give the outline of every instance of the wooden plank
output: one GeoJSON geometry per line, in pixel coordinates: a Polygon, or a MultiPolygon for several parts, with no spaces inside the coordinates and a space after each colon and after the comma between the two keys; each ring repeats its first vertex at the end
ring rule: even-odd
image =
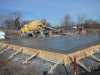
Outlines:
{"type": "Polygon", "coordinates": [[[23,62],[23,64],[27,64],[28,62],[29,61],[36,57],[39,53],[35,53],[37,54],[30,56],[29,58],[25,58],[27,59],[23,62]]]}
{"type": "Polygon", "coordinates": [[[12,59],[12,58],[20,53],[20,51],[16,51],[16,52],[12,54],[12,55],[8,57],[8,59],[12,59]]]}
{"type": "Polygon", "coordinates": [[[92,71],[79,61],[77,61],[77,65],[78,65],[86,71],[89,72],[90,72],[92,71]]]}
{"type": "Polygon", "coordinates": [[[89,56],[94,60],[98,62],[100,62],[100,59],[93,55],[89,56]]]}
{"type": "Polygon", "coordinates": [[[48,72],[48,74],[53,74],[54,72],[54,71],[59,64],[61,64],[61,62],[58,62],[52,66],[48,72]]]}
{"type": "Polygon", "coordinates": [[[2,49],[4,50],[0,51],[0,54],[2,54],[8,50],[9,49],[2,49]]]}

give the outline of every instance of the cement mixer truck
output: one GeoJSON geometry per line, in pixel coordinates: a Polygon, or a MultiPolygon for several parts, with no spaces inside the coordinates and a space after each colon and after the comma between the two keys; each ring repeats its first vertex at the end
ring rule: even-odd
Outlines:
{"type": "Polygon", "coordinates": [[[31,36],[36,37],[40,36],[44,37],[48,36],[48,33],[47,26],[40,21],[38,20],[34,20],[36,21],[32,21],[24,25],[20,30],[21,36],[31,36]]]}

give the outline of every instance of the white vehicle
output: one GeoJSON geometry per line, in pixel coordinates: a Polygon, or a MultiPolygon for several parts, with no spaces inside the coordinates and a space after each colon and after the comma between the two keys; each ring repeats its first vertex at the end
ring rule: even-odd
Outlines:
{"type": "Polygon", "coordinates": [[[1,31],[0,32],[0,40],[6,39],[5,38],[5,32],[1,31]]]}

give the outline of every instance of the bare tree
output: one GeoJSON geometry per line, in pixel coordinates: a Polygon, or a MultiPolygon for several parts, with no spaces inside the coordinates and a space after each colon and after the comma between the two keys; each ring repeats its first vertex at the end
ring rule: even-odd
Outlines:
{"type": "Polygon", "coordinates": [[[70,17],[71,19],[70,15],[65,15],[63,18],[63,23],[62,23],[64,26],[68,26],[70,23],[70,17]]]}
{"type": "Polygon", "coordinates": [[[7,18],[7,15],[0,14],[0,27],[5,27],[5,24],[4,23],[7,18]]]}
{"type": "Polygon", "coordinates": [[[78,25],[81,25],[85,23],[86,17],[84,16],[78,16],[78,25]]]}
{"type": "Polygon", "coordinates": [[[13,12],[15,13],[11,13],[7,15],[4,23],[5,23],[6,28],[13,29],[19,29],[20,27],[20,20],[21,14],[18,12],[13,12]]]}
{"type": "Polygon", "coordinates": [[[70,15],[65,15],[63,18],[63,20],[61,24],[61,32],[64,32],[62,31],[66,32],[66,31],[70,25],[70,19],[71,19],[70,15]]]}
{"type": "Polygon", "coordinates": [[[100,23],[97,21],[92,19],[88,19],[84,16],[79,16],[78,19],[78,26],[80,26],[86,28],[100,28],[100,23]]]}
{"type": "Polygon", "coordinates": [[[86,19],[88,20],[85,20],[84,27],[87,28],[98,28],[96,29],[100,28],[100,23],[95,20],[90,19],[86,19]]]}

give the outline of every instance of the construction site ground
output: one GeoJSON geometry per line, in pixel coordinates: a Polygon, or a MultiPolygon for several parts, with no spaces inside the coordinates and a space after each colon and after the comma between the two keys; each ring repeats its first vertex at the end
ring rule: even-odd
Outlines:
{"type": "MultiPolygon", "coordinates": [[[[77,36],[72,37],[74,36],[61,36],[57,37],[43,38],[42,39],[40,38],[32,39],[34,38],[24,38],[17,36],[8,36],[10,37],[3,41],[0,41],[1,42],[9,43],[22,46],[33,48],[45,50],[53,52],[62,53],[66,54],[71,53],[78,50],[88,47],[93,45],[100,44],[100,36],[98,35],[91,35],[81,36],[75,35],[77,36]]],[[[27,63],[26,62],[25,60],[29,57],[30,57],[30,55],[19,53],[16,57],[12,58],[11,59],[11,55],[16,52],[14,52],[10,49],[9,49],[5,52],[3,54],[2,50],[5,50],[1,48],[3,47],[0,47],[0,75],[46,75],[47,71],[51,68],[50,67],[54,65],[54,63],[47,61],[41,58],[37,57],[34,59],[27,63]]],[[[61,63],[55,71],[54,71],[55,73],[49,75],[66,75],[66,73],[65,69],[62,65],[61,63]]],[[[98,66],[96,70],[89,73],[83,72],[81,73],[85,73],[81,75],[99,75],[100,73],[100,69],[98,65],[100,65],[100,64],[97,63],[97,67],[98,66]]],[[[86,60],[82,60],[81,62],[89,61],[85,59],[86,60]]],[[[87,64],[87,66],[92,66],[88,64],[87,64]]],[[[97,55],[99,56],[98,53],[97,55]]],[[[96,62],[95,63],[96,65],[96,62]]]]}

